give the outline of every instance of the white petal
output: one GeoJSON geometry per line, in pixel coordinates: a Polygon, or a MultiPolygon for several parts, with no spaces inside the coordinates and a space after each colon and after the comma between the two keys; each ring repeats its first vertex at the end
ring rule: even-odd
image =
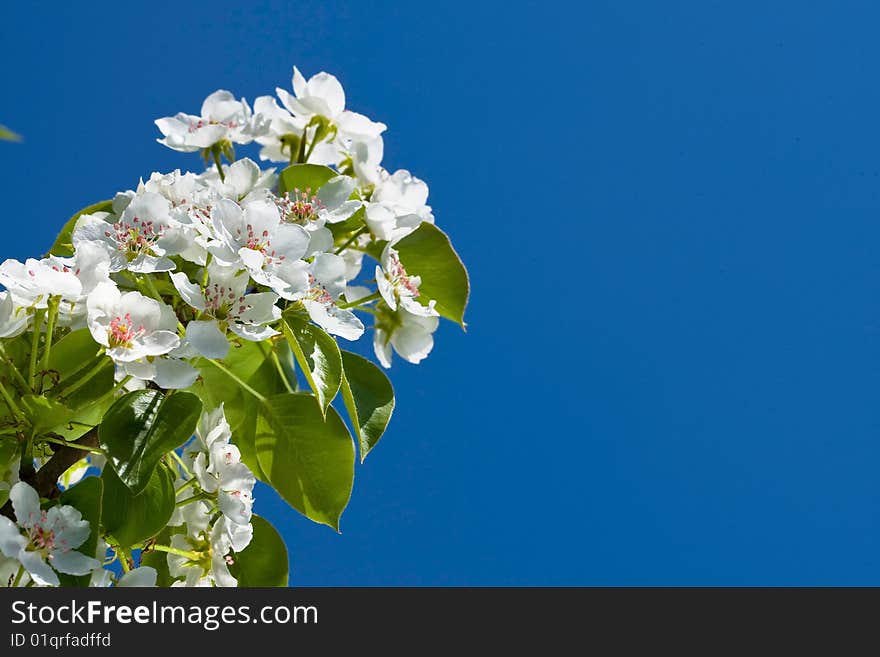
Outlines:
{"type": "Polygon", "coordinates": [[[146,566],[140,566],[123,575],[116,584],[117,587],[155,587],[158,574],[154,567],[146,566]]]}
{"type": "Polygon", "coordinates": [[[0,515],[0,552],[8,557],[15,558],[28,542],[26,538],[22,536],[19,527],[9,519],[0,515]]]}
{"type": "Polygon", "coordinates": [[[63,552],[58,551],[51,553],[49,559],[52,566],[60,572],[73,575],[84,575],[88,574],[94,569],[101,568],[101,563],[94,559],[74,550],[63,552]]]}
{"type": "MultiPolygon", "coordinates": [[[[343,112],[345,108],[345,94],[341,84],[336,77],[325,72],[320,72],[309,79],[307,83],[306,92],[306,98],[315,98],[320,99],[326,104],[329,109],[329,114],[328,118],[333,119],[343,112]]],[[[297,94],[302,99],[303,95],[297,94]]]]}
{"type": "Polygon", "coordinates": [[[317,197],[324,205],[329,210],[334,210],[340,206],[349,199],[356,185],[356,180],[348,176],[342,175],[333,178],[323,185],[317,193],[317,197]]]}
{"type": "Polygon", "coordinates": [[[34,526],[41,518],[40,503],[39,496],[34,488],[23,482],[18,482],[11,489],[9,495],[17,521],[20,526],[28,529],[34,526]]]}
{"type": "Polygon", "coordinates": [[[23,550],[18,554],[18,559],[28,572],[37,585],[46,586],[58,586],[60,583],[56,574],[48,564],[47,565],[39,553],[25,550],[23,550]]]}
{"type": "Polygon", "coordinates": [[[213,320],[208,321],[194,320],[188,323],[186,330],[186,338],[204,357],[215,359],[224,359],[229,351],[230,345],[225,335],[219,328],[217,321],[213,320]]]}
{"type": "Polygon", "coordinates": [[[157,356],[166,354],[180,345],[180,339],[178,335],[171,331],[163,330],[159,330],[143,337],[140,341],[143,351],[143,355],[152,356],[157,356]]]}
{"type": "Polygon", "coordinates": [[[184,360],[171,358],[160,358],[155,360],[156,373],[154,381],[158,386],[168,389],[184,389],[189,387],[194,384],[199,374],[198,370],[184,360]]]}
{"type": "Polygon", "coordinates": [[[197,310],[204,310],[206,302],[200,287],[189,280],[185,273],[179,272],[170,275],[172,282],[184,301],[197,310]]]}

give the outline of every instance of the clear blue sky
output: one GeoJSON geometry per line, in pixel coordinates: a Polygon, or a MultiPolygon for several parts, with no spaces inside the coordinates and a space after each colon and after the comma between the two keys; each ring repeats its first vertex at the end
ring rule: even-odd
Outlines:
{"type": "Polygon", "coordinates": [[[157,170],[199,167],[198,156],[174,153],[155,143],[154,117],[195,110],[208,92],[224,87],[250,99],[288,84],[293,63],[309,74],[325,69],[342,79],[351,107],[387,124],[386,166],[408,168],[431,184],[430,203],[470,268],[473,290],[467,334],[446,323],[430,358],[418,368],[396,361],[392,374],[399,400],[390,431],[358,473],[340,535],[305,520],[262,489],[255,508],[284,530],[297,585],[720,584],[880,584],[880,405],[880,41],[875,34],[880,12],[872,2],[606,2],[577,3],[199,2],[9,4],[3,11],[0,46],[4,70],[0,121],[25,134],[24,144],[0,146],[0,190],[5,198],[0,258],[41,254],[69,214],[157,170]]]}

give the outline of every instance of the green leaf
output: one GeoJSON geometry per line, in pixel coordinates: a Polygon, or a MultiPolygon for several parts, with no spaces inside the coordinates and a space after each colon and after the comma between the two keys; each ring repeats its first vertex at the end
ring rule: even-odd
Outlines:
{"type": "Polygon", "coordinates": [[[113,468],[123,482],[135,495],[144,489],[161,457],[168,452],[182,445],[193,435],[202,409],[202,402],[196,395],[186,392],[177,392],[166,396],[159,390],[138,390],[120,397],[105,414],[99,429],[99,442],[113,468]]]}
{"type": "Polygon", "coordinates": [[[342,374],[342,359],[338,345],[332,337],[320,328],[312,324],[290,317],[282,321],[282,331],[298,362],[323,414],[338,392],[341,384],[342,374]]]}
{"type": "Polygon", "coordinates": [[[20,142],[22,139],[22,137],[5,126],[0,124],[0,140],[15,142],[20,142]]]}
{"type": "Polygon", "coordinates": [[[267,398],[260,410],[257,422],[256,443],[258,459],[271,484],[291,506],[312,520],[330,526],[338,531],[340,517],[350,498],[354,474],[354,447],[345,425],[333,407],[327,408],[326,420],[310,395],[286,393],[267,398]]]}
{"type": "Polygon", "coordinates": [[[342,356],[344,369],[342,384],[343,398],[357,436],[360,450],[360,459],[362,463],[367,454],[371,451],[383,434],[390,420],[395,404],[394,390],[387,376],[372,362],[354,353],[342,351],[342,356]]]}
{"type": "Polygon", "coordinates": [[[153,470],[152,475],[143,489],[139,494],[134,494],[114,472],[111,468],[105,468],[102,477],[104,481],[103,516],[103,523],[105,531],[122,546],[126,548],[143,542],[159,533],[167,524],[175,508],[174,474],[165,464],[153,470]]]}
{"type": "Polygon", "coordinates": [[[72,332],[66,335],[52,345],[48,364],[48,368],[61,381],[65,381],[75,374],[89,369],[102,350],[102,346],[96,343],[89,329],[84,328],[72,332]]]}
{"type": "Polygon", "coordinates": [[[72,234],[76,223],[80,216],[100,212],[112,212],[112,200],[107,200],[96,203],[85,208],[76,213],[66,222],[49,251],[50,254],[64,257],[72,256],[74,252],[72,241],[72,234]]]}
{"type": "Polygon", "coordinates": [[[436,309],[440,315],[465,327],[463,318],[469,295],[469,281],[467,272],[458,255],[453,248],[447,235],[433,224],[423,222],[414,232],[402,239],[394,246],[408,274],[421,276],[420,301],[426,302],[432,299],[436,301],[436,309]]]}
{"type": "Polygon", "coordinates": [[[279,196],[296,189],[303,191],[309,190],[312,195],[331,179],[340,174],[326,166],[311,164],[293,164],[284,169],[280,174],[279,185],[279,196]]]}
{"type": "Polygon", "coordinates": [[[20,408],[31,424],[34,435],[40,435],[56,427],[63,427],[73,416],[73,411],[63,404],[45,397],[31,394],[26,394],[20,400],[20,408]]]}
{"type": "Polygon", "coordinates": [[[254,514],[251,520],[254,532],[252,540],[246,548],[235,555],[234,562],[230,567],[230,572],[238,581],[238,587],[288,587],[288,555],[286,547],[279,533],[268,521],[254,514]]]}
{"type": "MultiPolygon", "coordinates": [[[[61,493],[59,500],[62,505],[69,505],[75,507],[90,524],[91,531],[87,539],[77,550],[90,557],[94,557],[96,553],[102,520],[102,515],[104,484],[101,478],[94,476],[87,476],[77,484],[61,493]]],[[[88,586],[90,575],[75,576],[63,574],[59,574],[62,586],[77,586],[84,587],[88,586]]]]}

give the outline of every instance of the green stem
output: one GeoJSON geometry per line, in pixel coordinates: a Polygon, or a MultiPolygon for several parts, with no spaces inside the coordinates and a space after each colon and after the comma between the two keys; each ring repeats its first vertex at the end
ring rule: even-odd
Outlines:
{"type": "Polygon", "coordinates": [[[55,444],[73,449],[79,450],[93,454],[104,455],[103,451],[99,449],[86,446],[64,440],[46,436],[41,436],[39,441],[55,444]]]}
{"type": "Polygon", "coordinates": [[[357,300],[350,303],[340,304],[336,305],[339,309],[343,309],[354,308],[379,299],[381,298],[381,294],[378,291],[370,295],[357,300]]]}
{"type": "Polygon", "coordinates": [[[179,465],[183,471],[188,477],[192,477],[192,474],[179,455],[174,451],[168,452],[179,465]]]}
{"type": "Polygon", "coordinates": [[[36,311],[34,319],[32,343],[30,356],[29,371],[29,386],[32,391],[36,391],[37,355],[42,325],[46,314],[45,309],[40,309],[36,311]]]}
{"type": "Polygon", "coordinates": [[[151,296],[155,299],[163,303],[165,303],[161,295],[155,285],[152,278],[149,274],[147,274],[139,278],[145,285],[151,296]]]}
{"type": "Polygon", "coordinates": [[[12,413],[18,422],[24,422],[24,416],[20,409],[7,389],[0,380],[0,394],[12,413]]]}
{"type": "Polygon", "coordinates": [[[187,505],[191,503],[196,502],[207,499],[208,499],[212,496],[206,492],[202,492],[197,494],[183,500],[177,502],[175,507],[181,507],[187,505]]]}
{"type": "Polygon", "coordinates": [[[246,383],[239,377],[216,360],[212,359],[205,359],[223,372],[242,387],[245,390],[262,403],[266,401],[266,397],[259,393],[246,383]]]}
{"type": "Polygon", "coordinates": [[[221,182],[225,182],[225,175],[223,170],[221,161],[219,148],[215,144],[211,150],[213,158],[214,163],[217,168],[221,182]]]}
{"type": "Polygon", "coordinates": [[[13,377],[22,388],[21,392],[26,393],[30,391],[29,386],[27,381],[16,366],[12,359],[8,356],[3,345],[1,340],[0,342],[0,358],[6,365],[12,373],[13,377]]]}
{"type": "Polygon", "coordinates": [[[265,344],[261,342],[256,344],[258,344],[264,356],[272,357],[271,358],[284,385],[288,392],[293,393],[296,391],[291,386],[278,356],[273,346],[269,346],[269,354],[266,353],[265,344]]]}
{"type": "Polygon", "coordinates": [[[304,163],[307,159],[305,152],[305,147],[307,142],[308,132],[308,125],[303,131],[303,135],[299,145],[299,148],[297,154],[297,162],[304,163]]]}
{"type": "Polygon", "coordinates": [[[183,491],[197,483],[197,478],[192,478],[188,480],[178,488],[176,489],[175,494],[178,494],[183,491]]]}
{"type": "Polygon", "coordinates": [[[206,258],[206,262],[204,268],[201,287],[204,289],[207,288],[209,277],[209,267],[212,261],[212,254],[208,251],[206,258]]]}
{"type": "Polygon", "coordinates": [[[41,370],[45,372],[49,369],[49,360],[59,311],[60,297],[56,296],[51,296],[48,302],[48,317],[44,349],[41,364],[41,370]]]}
{"type": "Polygon", "coordinates": [[[64,389],[63,392],[65,396],[69,396],[78,390],[87,383],[103,369],[106,363],[102,355],[99,360],[82,378],[78,380],[69,387],[64,389]]]}
{"type": "Polygon", "coordinates": [[[12,585],[13,588],[18,587],[23,576],[25,571],[24,566],[20,565],[12,585]]]}
{"type": "Polygon", "coordinates": [[[195,552],[182,550],[168,546],[158,544],[151,546],[153,550],[164,552],[184,557],[192,561],[196,562],[201,560],[201,554],[195,552]]]}
{"type": "Polygon", "coordinates": [[[334,253],[337,255],[339,254],[357,240],[359,236],[367,232],[368,228],[367,226],[363,226],[355,232],[343,245],[336,249],[334,253]]]}
{"type": "Polygon", "coordinates": [[[116,549],[117,555],[123,571],[127,574],[131,570],[129,565],[127,556],[125,552],[122,548],[117,546],[116,549]]]}

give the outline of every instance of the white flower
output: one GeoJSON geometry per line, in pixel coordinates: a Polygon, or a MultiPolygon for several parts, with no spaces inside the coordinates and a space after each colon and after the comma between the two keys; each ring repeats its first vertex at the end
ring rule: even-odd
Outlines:
{"type": "MultiPolygon", "coordinates": [[[[105,250],[96,243],[83,242],[74,257],[49,256],[41,260],[29,259],[23,264],[14,260],[7,260],[0,267],[0,283],[7,287],[11,296],[18,305],[34,308],[46,308],[50,297],[59,297],[58,325],[78,327],[86,312],[85,300],[100,282],[109,282],[110,259],[105,250]]],[[[19,322],[24,319],[24,313],[18,313],[19,322]]]]}
{"type": "Polygon", "coordinates": [[[323,253],[316,256],[312,264],[298,261],[289,264],[279,270],[279,276],[285,280],[286,286],[276,290],[283,297],[290,300],[298,300],[302,302],[312,321],[329,333],[353,341],[358,339],[364,333],[364,327],[361,321],[348,309],[339,308],[335,301],[344,293],[346,286],[346,261],[336,254],[323,253]]]}
{"type": "Polygon", "coordinates": [[[224,180],[221,181],[217,168],[211,167],[197,177],[199,182],[221,196],[239,202],[246,203],[250,200],[264,199],[268,197],[269,190],[275,186],[278,177],[274,168],[263,170],[252,160],[248,158],[243,158],[236,161],[224,169],[224,180]]]}
{"type": "MultiPolygon", "coordinates": [[[[205,450],[198,453],[193,461],[193,470],[202,489],[208,493],[217,494],[218,506],[222,514],[234,525],[250,525],[253,503],[252,492],[257,479],[241,460],[240,451],[231,442],[231,432],[221,404],[219,408],[205,415],[200,421],[197,434],[205,450]]],[[[245,548],[246,543],[233,545],[237,552],[245,548]]],[[[242,534],[235,538],[246,538],[242,534]]]]}
{"type": "Polygon", "coordinates": [[[178,254],[186,245],[182,226],[171,218],[171,205],[167,199],[158,193],[145,191],[131,199],[119,218],[107,213],[99,213],[81,216],[74,229],[72,239],[75,248],[78,252],[81,244],[88,241],[100,245],[110,257],[110,272],[118,272],[126,269],[136,273],[153,273],[173,270],[176,264],[166,256],[178,254]]]}
{"type": "Polygon", "coordinates": [[[97,561],[74,550],[88,538],[90,527],[88,521],[83,520],[79,511],[71,506],[55,506],[46,511],[41,511],[38,493],[24,482],[18,482],[9,492],[16,518],[16,523],[4,517],[0,517],[0,550],[4,555],[18,560],[38,585],[58,586],[60,582],[55,571],[73,575],[84,575],[100,565],[97,561]]]}
{"type": "Polygon", "coordinates": [[[349,200],[356,184],[355,180],[347,176],[336,176],[323,185],[314,196],[309,189],[302,191],[297,189],[275,198],[282,221],[302,226],[309,233],[310,241],[304,257],[332,250],[334,244],[333,235],[324,225],[345,221],[361,207],[362,203],[356,200],[349,200]]]}
{"type": "Polygon", "coordinates": [[[292,116],[288,111],[278,106],[276,99],[270,96],[262,96],[255,99],[254,104],[254,112],[264,120],[268,122],[268,129],[266,133],[256,138],[256,142],[262,146],[259,159],[280,162],[289,162],[297,153],[291,153],[291,146],[296,148],[304,133],[307,121],[301,118],[292,116]]]}
{"type": "Polygon", "coordinates": [[[390,325],[383,325],[377,326],[374,335],[374,351],[377,358],[383,366],[387,368],[391,367],[392,347],[405,360],[411,363],[417,364],[429,354],[433,347],[433,334],[439,326],[439,318],[435,316],[414,315],[401,307],[391,319],[390,325]]]}
{"type": "Polygon", "coordinates": [[[268,127],[261,123],[256,124],[250,107],[244,99],[238,100],[228,91],[218,90],[207,97],[202,105],[200,117],[179,112],[176,116],[157,119],[155,123],[165,137],[156,141],[178,151],[192,152],[208,148],[223,141],[241,144],[250,143],[256,135],[261,133],[268,127]]]}
{"type": "Polygon", "coordinates": [[[389,244],[384,249],[381,258],[381,266],[377,265],[375,270],[377,286],[382,297],[391,309],[395,310],[400,306],[411,314],[423,316],[435,316],[439,313],[434,309],[435,301],[431,299],[426,306],[415,300],[420,296],[419,288],[421,281],[421,277],[408,274],[400,261],[397,251],[389,244]]]}
{"type": "Polygon", "coordinates": [[[180,345],[180,339],[176,332],[177,318],[170,306],[132,291],[123,294],[111,283],[100,283],[87,300],[88,326],[95,341],[106,347],[106,353],[131,376],[145,380],[154,380],[165,367],[175,367],[175,363],[154,357],[168,354],[180,345]]]}
{"type": "Polygon", "coordinates": [[[380,167],[384,152],[384,140],[379,136],[374,139],[363,141],[355,141],[350,145],[349,151],[353,169],[360,185],[376,185],[381,181],[384,170],[380,167]]]}
{"type": "Polygon", "coordinates": [[[276,93],[287,110],[300,119],[310,119],[315,116],[322,116],[335,125],[340,136],[364,141],[374,139],[380,135],[386,128],[385,124],[372,121],[365,116],[345,109],[345,92],[336,77],[325,72],[321,72],[313,76],[307,81],[298,69],[294,66],[292,82],[294,95],[283,89],[277,88],[276,93]]]}
{"type": "Polygon", "coordinates": [[[27,329],[29,317],[24,307],[18,306],[14,303],[12,295],[7,291],[2,291],[0,294],[0,338],[9,338],[18,336],[27,329]]]}
{"type": "Polygon", "coordinates": [[[231,554],[232,542],[227,531],[225,517],[221,517],[214,525],[208,536],[203,533],[197,538],[176,534],[171,537],[171,546],[179,551],[192,552],[194,556],[198,556],[197,560],[183,555],[168,553],[167,560],[170,575],[175,578],[181,577],[185,579],[172,583],[173,587],[206,587],[210,586],[227,587],[237,587],[237,580],[230,574],[228,566],[234,562],[231,554]]]}
{"type": "Polygon", "coordinates": [[[77,299],[81,296],[82,285],[74,272],[54,267],[50,262],[33,259],[29,259],[22,263],[16,260],[9,259],[0,264],[0,282],[8,291],[18,305],[46,309],[50,296],[60,296],[70,299],[77,299]]]}
{"type": "Polygon", "coordinates": [[[423,222],[434,223],[434,218],[430,207],[426,203],[429,191],[426,183],[415,177],[405,170],[398,170],[392,176],[382,170],[379,181],[375,187],[366,210],[366,222],[373,234],[380,240],[396,241],[412,232],[423,222]]]}
{"type": "Polygon", "coordinates": [[[276,205],[268,201],[255,201],[243,206],[227,199],[220,199],[213,208],[212,219],[216,237],[209,245],[209,251],[219,264],[238,268],[244,267],[257,283],[274,288],[284,283],[273,272],[282,263],[300,258],[306,251],[309,241],[309,235],[301,226],[282,223],[276,205]]]}
{"type": "Polygon", "coordinates": [[[172,274],[172,281],[184,301],[199,312],[199,319],[193,320],[187,325],[186,336],[189,343],[202,355],[209,358],[225,358],[229,350],[229,343],[226,337],[227,328],[243,339],[260,342],[279,333],[265,324],[281,319],[281,311],[275,304],[278,298],[276,294],[268,292],[246,294],[246,290],[250,280],[247,273],[212,263],[209,267],[208,285],[204,288],[191,283],[184,273],[172,274]]]}

